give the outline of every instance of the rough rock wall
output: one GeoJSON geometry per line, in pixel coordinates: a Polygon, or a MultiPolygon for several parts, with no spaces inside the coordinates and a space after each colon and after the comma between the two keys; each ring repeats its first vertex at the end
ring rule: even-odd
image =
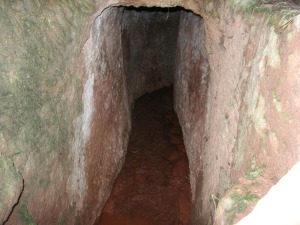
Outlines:
{"type": "Polygon", "coordinates": [[[71,224],[74,219],[74,209],[70,207],[66,192],[67,183],[72,165],[70,154],[73,137],[73,119],[81,112],[81,93],[82,89],[80,73],[82,68],[73,63],[80,50],[80,37],[87,22],[87,17],[93,10],[93,6],[87,2],[57,1],[1,1],[0,6],[0,126],[0,159],[1,163],[0,176],[0,202],[0,223],[7,219],[8,214],[6,210],[10,212],[20,196],[19,204],[15,207],[8,224],[33,224],[37,222],[41,224],[57,224],[62,223],[71,224]]]}
{"type": "Polygon", "coordinates": [[[85,83],[83,96],[84,110],[82,117],[84,123],[78,130],[83,132],[79,137],[74,136],[76,141],[81,138],[85,139],[83,145],[74,150],[73,168],[72,177],[71,194],[76,196],[74,203],[79,211],[76,218],[78,224],[91,224],[98,216],[110,192],[113,182],[123,163],[130,129],[130,117],[127,98],[127,93],[123,66],[123,62],[121,38],[121,25],[123,8],[109,8],[105,10],[95,19],[90,32],[90,36],[84,46],[83,51],[85,54],[85,65],[88,78],[85,83]]]}
{"type": "Polygon", "coordinates": [[[129,129],[129,118],[122,60],[121,41],[121,11],[117,8],[105,11],[102,16],[98,17],[109,2],[97,2],[98,8],[87,2],[44,2],[39,4],[28,1],[23,3],[19,2],[1,2],[1,27],[1,106],[0,110],[1,124],[0,144],[1,148],[1,188],[0,192],[1,206],[0,221],[4,222],[13,210],[7,224],[76,224],[91,224],[100,212],[102,206],[109,192],[110,187],[118,170],[122,165],[129,129]]]}
{"type": "MultiPolygon", "coordinates": [[[[188,128],[194,126],[200,136],[193,137],[186,135],[185,139],[191,141],[189,152],[197,155],[194,159],[190,154],[191,161],[196,167],[191,169],[197,178],[192,184],[194,188],[194,210],[191,221],[196,224],[202,219],[211,218],[215,210],[213,201],[217,202],[222,210],[223,202],[231,202],[231,206],[222,212],[221,219],[227,223],[233,221],[239,206],[230,194],[233,182],[239,183],[239,178],[249,177],[254,180],[259,176],[265,176],[275,183],[299,158],[299,89],[299,45],[300,21],[297,10],[274,10],[249,1],[225,1],[220,4],[213,1],[133,1],[98,1],[95,7],[87,1],[25,1],[1,1],[0,6],[0,27],[1,31],[0,48],[0,137],[1,187],[0,194],[1,206],[0,221],[4,221],[20,195],[20,202],[15,208],[7,224],[34,224],[36,220],[41,224],[75,224],[75,214],[80,215],[85,212],[90,212],[90,222],[97,212],[89,209],[87,203],[91,203],[97,208],[101,209],[101,202],[98,206],[88,192],[93,185],[101,190],[107,189],[113,177],[97,181],[88,163],[96,164],[97,159],[105,161],[108,157],[107,153],[102,155],[92,154],[94,146],[101,146],[107,150],[108,136],[97,139],[90,134],[103,132],[87,125],[98,124],[105,127],[109,122],[99,119],[112,114],[121,125],[118,130],[112,128],[107,131],[116,137],[124,131],[124,138],[116,144],[122,148],[126,138],[126,106],[122,106],[124,111],[107,113],[99,98],[91,98],[97,94],[108,100],[107,105],[115,109],[112,100],[120,101],[126,95],[121,91],[123,83],[117,84],[113,78],[106,76],[102,77],[88,72],[86,64],[89,60],[86,49],[82,51],[84,41],[90,37],[90,29],[95,19],[105,7],[112,4],[121,5],[175,6],[180,5],[201,14],[204,19],[206,41],[205,45],[211,72],[208,86],[204,136],[205,146],[201,138],[203,134],[200,125],[204,118],[195,116],[185,117],[184,110],[193,111],[192,104],[187,104],[179,99],[195,99],[190,92],[185,98],[175,93],[178,103],[177,109],[182,121],[188,120],[197,122],[188,126],[182,123],[185,134],[196,135],[188,128]],[[195,148],[201,151],[203,186],[200,195],[201,171],[199,167],[199,153],[195,148]],[[90,115],[95,115],[95,121],[91,120],[90,115]],[[111,90],[119,90],[114,96],[111,90]],[[107,92],[101,91],[104,84],[107,92]],[[8,185],[3,187],[3,180],[8,185]],[[179,109],[182,105],[187,109],[179,109]]],[[[101,63],[95,71],[120,71],[115,64],[107,68],[101,63]]],[[[118,45],[103,44],[98,46],[107,46],[107,52],[116,51],[121,58],[118,45]]],[[[113,37],[102,42],[116,41],[114,32],[110,33],[103,28],[104,34],[113,37]]],[[[199,80],[194,83],[182,85],[182,89],[199,85],[199,80]]],[[[117,160],[123,158],[119,155],[124,151],[116,151],[117,160]]],[[[188,68],[197,69],[197,63],[193,66],[187,62],[188,68]]],[[[99,197],[105,198],[106,193],[99,193],[99,197]]],[[[120,12],[114,12],[111,17],[116,16],[120,12]]],[[[119,165],[111,170],[117,171],[119,165]]],[[[86,46],[94,42],[88,41],[86,46]]]]}
{"type": "Polygon", "coordinates": [[[212,225],[213,214],[215,211],[212,196],[221,197],[229,187],[231,183],[231,174],[234,161],[234,151],[237,141],[237,135],[244,131],[238,130],[238,125],[240,118],[240,107],[243,97],[242,93],[243,89],[241,79],[243,74],[244,66],[243,54],[249,35],[246,24],[238,14],[232,17],[230,10],[220,10],[219,18],[212,18],[205,20],[206,42],[206,47],[210,69],[210,76],[207,95],[207,110],[205,128],[206,141],[201,155],[202,159],[203,179],[202,193],[195,200],[196,207],[202,203],[204,207],[198,209],[198,218],[194,217],[195,222],[202,219],[212,225]]]}
{"type": "Polygon", "coordinates": [[[282,10],[271,10],[260,5],[252,6],[250,2],[235,1],[221,6],[211,18],[205,16],[206,46],[211,71],[207,99],[207,112],[205,134],[208,139],[203,150],[202,158],[203,166],[203,184],[201,198],[196,199],[195,205],[203,203],[202,216],[217,224],[232,224],[238,220],[239,214],[244,215],[257,200],[265,194],[264,185],[275,184],[299,159],[299,113],[299,79],[299,64],[295,59],[300,47],[295,41],[299,34],[298,18],[282,10]],[[217,212],[214,203],[223,209],[220,215],[210,216],[217,212]],[[224,199],[219,198],[225,195],[224,199]]]}
{"type": "Polygon", "coordinates": [[[180,10],[171,9],[171,10],[155,8],[150,9],[144,8],[137,9],[129,8],[124,11],[122,26],[122,39],[124,59],[124,66],[129,94],[131,104],[137,98],[147,92],[150,92],[165,86],[170,86],[173,82],[173,76],[175,69],[174,63],[175,57],[180,10]]]}
{"type": "MultiPolygon", "coordinates": [[[[239,172],[232,174],[233,179],[242,175],[239,171],[245,171],[247,178],[255,172],[260,171],[260,176],[267,180],[264,183],[276,184],[279,179],[300,159],[299,148],[299,131],[300,127],[299,114],[299,69],[299,51],[300,47],[296,40],[299,38],[299,16],[295,16],[300,13],[288,16],[283,10],[272,14],[268,11],[261,15],[262,19],[258,22],[254,17],[251,22],[251,33],[244,57],[248,70],[250,66],[249,76],[245,81],[246,86],[245,91],[244,100],[246,104],[242,105],[243,120],[239,122],[239,143],[234,152],[236,165],[234,169],[239,172]],[[251,43],[259,43],[256,52],[251,49],[251,43]],[[257,24],[266,28],[263,30],[256,28],[257,24]],[[251,118],[250,122],[247,118],[251,118]]],[[[255,185],[259,191],[259,184],[255,185]]],[[[242,74],[247,74],[246,69],[242,74]]]]}
{"type": "MultiPolygon", "coordinates": [[[[202,178],[202,166],[201,155],[205,139],[204,133],[206,110],[206,99],[208,80],[209,67],[205,47],[205,36],[204,23],[202,18],[192,13],[193,12],[182,11],[181,14],[177,46],[176,67],[176,71],[174,75],[174,85],[175,107],[183,132],[185,145],[187,150],[187,154],[189,159],[190,174],[190,178],[192,194],[192,200],[194,201],[196,197],[201,194],[202,178]]],[[[195,208],[201,208],[193,203],[195,208]]]]}
{"type": "MultiPolygon", "coordinates": [[[[258,4],[247,1],[229,1],[219,5],[209,2],[200,14],[204,17],[205,32],[196,32],[191,36],[188,24],[184,24],[185,16],[181,22],[179,36],[179,59],[175,79],[176,110],[179,116],[183,129],[189,156],[194,209],[191,219],[192,224],[204,223],[231,224],[246,215],[259,198],[263,196],[271,185],[276,183],[299,159],[299,119],[298,87],[299,64],[294,58],[297,54],[299,47],[294,41],[298,34],[297,10],[292,12],[277,9],[270,9],[258,4]],[[199,73],[190,70],[204,63],[197,55],[196,49],[201,50],[200,41],[205,34],[205,49],[201,51],[209,62],[209,75],[207,95],[207,100],[205,95],[206,89],[200,85],[193,90],[199,83],[199,73]],[[194,108],[201,109],[196,113],[192,112],[194,108]],[[202,184],[201,191],[197,183],[202,184]],[[205,105],[206,109],[201,106],[200,102],[205,105]],[[184,59],[184,54],[190,55],[184,59]]],[[[192,30],[197,30],[193,20],[190,26],[194,26],[192,30]]]]}

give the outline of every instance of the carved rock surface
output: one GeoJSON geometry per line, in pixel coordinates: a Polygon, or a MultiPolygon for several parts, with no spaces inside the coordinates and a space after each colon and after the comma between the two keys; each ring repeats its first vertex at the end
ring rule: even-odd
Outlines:
{"type": "MultiPolygon", "coordinates": [[[[92,224],[109,194],[111,186],[124,160],[130,127],[130,110],[136,97],[167,84],[174,83],[175,108],[181,124],[190,165],[190,177],[193,200],[191,224],[211,224],[215,221],[216,207],[213,200],[224,198],[235,191],[243,179],[252,184],[263,178],[271,185],[277,183],[300,158],[300,69],[300,24],[299,7],[291,1],[280,4],[273,1],[267,4],[260,2],[233,0],[216,1],[212,0],[137,0],[37,1],[0,1],[0,146],[3,178],[0,189],[5,190],[6,183],[12,182],[12,190],[3,197],[3,205],[0,214],[3,222],[22,192],[19,202],[14,208],[7,224],[22,224],[26,222],[42,224],[92,224]],[[149,40],[149,46],[156,52],[161,51],[157,59],[153,53],[142,64],[143,80],[128,67],[129,59],[133,61],[146,51],[135,49],[136,56],[128,54],[134,45],[129,39],[136,40],[136,44],[147,43],[148,36],[134,37],[131,29],[135,27],[143,31],[147,30],[146,24],[151,24],[152,41],[162,40],[163,47],[149,40]],[[154,12],[159,16],[151,16],[144,22],[132,20],[126,24],[122,19],[131,16],[123,12],[124,8],[112,6],[155,6],[165,8],[165,14],[154,12]],[[155,29],[154,19],[162,16],[178,26],[164,27],[169,33],[162,35],[155,29]],[[180,6],[193,12],[182,11],[178,14],[167,8],[180,6]],[[165,71],[174,71],[173,76],[162,77],[165,71]],[[122,37],[122,30],[131,33],[127,38],[122,37]],[[151,67],[147,71],[148,63],[162,66],[151,67]],[[123,25],[132,25],[127,31],[123,25]],[[172,40],[170,32],[177,33],[172,40]],[[170,50],[170,55],[163,57],[170,50]]],[[[248,214],[247,210],[235,210],[224,216],[234,222],[248,214]]],[[[133,18],[145,18],[140,14],[134,14],[133,18]]],[[[267,190],[260,192],[261,196],[266,195],[267,190]]]]}

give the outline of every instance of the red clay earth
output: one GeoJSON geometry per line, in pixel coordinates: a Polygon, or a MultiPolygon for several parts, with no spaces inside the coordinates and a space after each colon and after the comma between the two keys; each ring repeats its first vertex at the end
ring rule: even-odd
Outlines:
{"type": "Polygon", "coordinates": [[[176,115],[173,109],[173,103],[172,88],[168,87],[144,96],[137,100],[132,115],[132,131],[129,142],[125,163],[116,181],[110,196],[106,203],[100,216],[94,225],[183,225],[188,223],[191,206],[191,197],[189,181],[189,171],[188,162],[183,141],[181,129],[176,115]]]}

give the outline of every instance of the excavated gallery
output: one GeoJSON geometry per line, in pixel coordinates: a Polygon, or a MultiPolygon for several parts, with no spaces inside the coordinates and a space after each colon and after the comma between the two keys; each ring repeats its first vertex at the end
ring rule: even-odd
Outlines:
{"type": "Polygon", "coordinates": [[[184,225],[233,225],[293,225],[300,224],[300,219],[297,204],[300,200],[299,183],[300,135],[300,8],[298,0],[167,0],[119,0],[1,1],[0,6],[0,219],[0,224],[91,225],[184,225]]]}

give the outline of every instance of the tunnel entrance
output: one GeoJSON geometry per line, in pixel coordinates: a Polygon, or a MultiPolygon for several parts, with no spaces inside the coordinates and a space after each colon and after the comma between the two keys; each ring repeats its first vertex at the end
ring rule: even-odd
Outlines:
{"type": "Polygon", "coordinates": [[[125,163],[115,183],[110,196],[103,209],[100,217],[94,225],[163,225],[188,224],[189,217],[191,206],[191,194],[190,190],[188,161],[183,142],[182,134],[178,119],[173,108],[172,87],[167,87],[143,96],[136,101],[134,109],[132,113],[132,130],[127,151],[125,163]]]}
{"type": "MultiPolygon", "coordinates": [[[[137,219],[137,224],[186,224],[190,222],[195,223],[199,221],[199,204],[201,189],[201,153],[205,118],[208,65],[204,44],[205,40],[204,24],[202,18],[189,11],[179,7],[173,8],[137,8],[112,7],[103,11],[100,16],[96,18],[91,31],[91,36],[86,45],[88,54],[92,57],[90,77],[95,75],[95,82],[94,87],[96,99],[95,103],[97,119],[91,139],[92,152],[96,151],[97,145],[97,155],[89,158],[99,169],[100,174],[95,174],[94,168],[90,168],[89,189],[99,200],[97,208],[93,209],[93,214],[97,216],[102,212],[102,216],[95,224],[107,218],[118,221],[114,224],[125,224],[125,219],[131,219],[128,223],[134,225],[133,219],[137,219]],[[146,122],[153,126],[148,132],[142,130],[147,126],[142,123],[140,131],[130,131],[130,125],[135,126],[133,109],[136,101],[146,93],[150,93],[169,86],[173,87],[174,99],[169,97],[171,102],[156,106],[156,110],[164,109],[165,104],[171,104],[167,112],[174,108],[181,126],[186,150],[176,152],[178,148],[184,148],[182,139],[173,134],[168,137],[170,122],[174,116],[160,116],[166,120],[167,125],[157,125],[157,111],[152,122],[146,122]],[[135,133],[147,132],[143,136],[149,140],[138,141],[139,148],[148,149],[145,156],[140,156],[140,150],[132,149],[131,140],[128,147],[129,133],[136,141],[140,139],[134,137],[135,133]],[[112,185],[124,162],[126,152],[126,163],[119,175],[132,175],[126,179],[135,188],[130,195],[130,187],[118,177],[115,186],[122,185],[113,189],[112,185]],[[139,164],[143,158],[157,160],[147,163],[153,167],[146,168],[139,164]],[[162,151],[160,144],[169,142],[169,138],[172,138],[171,146],[162,151]],[[119,197],[114,197],[115,193],[126,187],[119,197]],[[104,209],[104,205],[112,189],[112,200],[108,200],[104,209]],[[149,195],[144,194],[140,191],[146,190],[153,185],[153,189],[148,189],[149,195]],[[184,195],[182,190],[187,190],[189,196],[184,195]],[[150,135],[151,130],[160,137],[150,135]],[[127,161],[134,163],[130,166],[126,166],[127,161]],[[157,130],[160,126],[165,127],[162,131],[157,130]],[[100,187],[101,192],[91,187],[100,187]],[[138,169],[140,170],[132,168],[135,163],[138,169]],[[141,158],[129,159],[137,156],[141,158]],[[127,168],[128,172],[121,172],[127,168]],[[148,169],[150,174],[145,174],[148,169]]],[[[145,97],[151,103],[152,97],[145,97]]],[[[177,123],[176,129],[180,129],[177,123]]]]}

